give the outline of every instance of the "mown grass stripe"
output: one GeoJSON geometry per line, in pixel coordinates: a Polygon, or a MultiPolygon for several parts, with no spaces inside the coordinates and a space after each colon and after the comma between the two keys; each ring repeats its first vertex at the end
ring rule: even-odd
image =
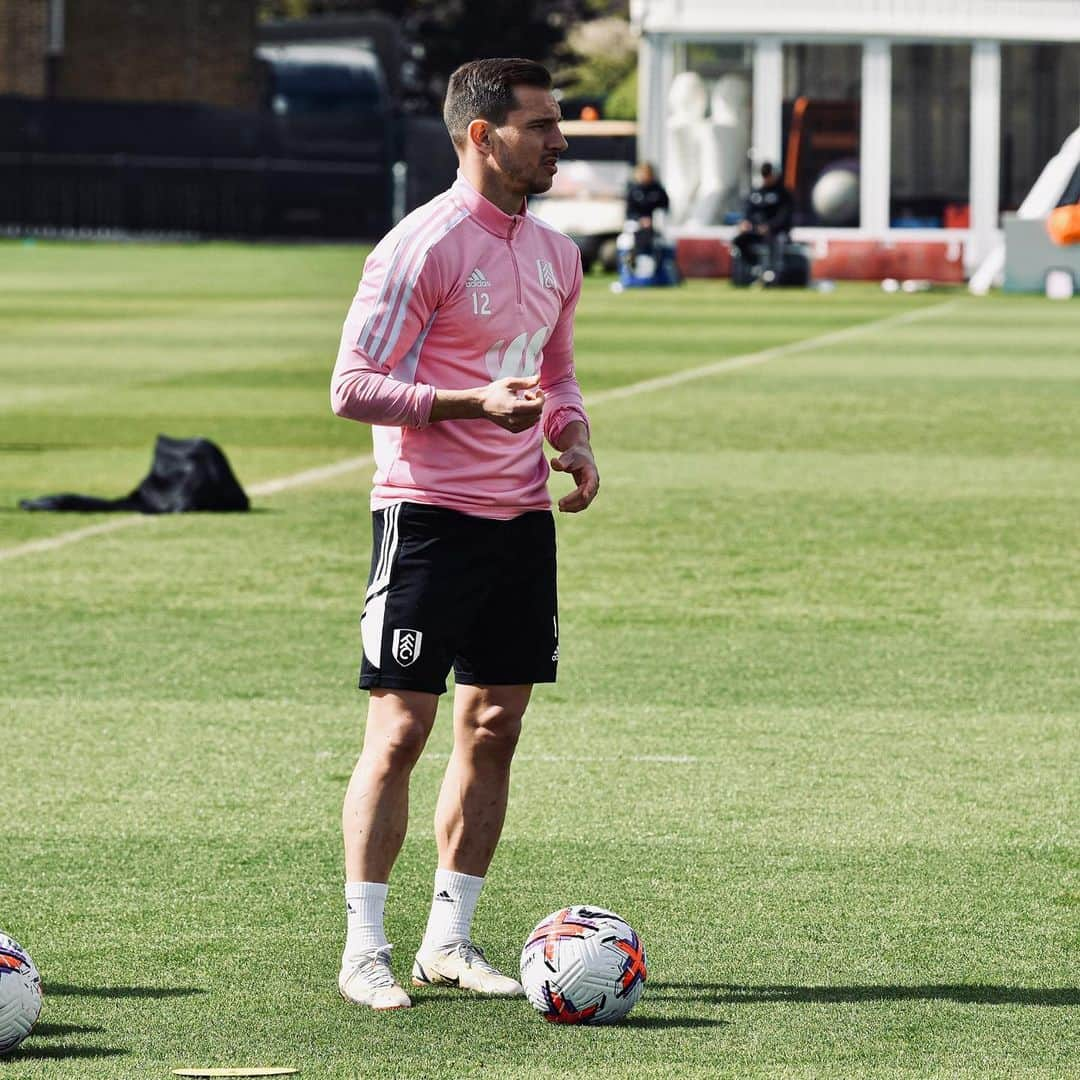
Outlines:
{"type": "Polygon", "coordinates": [[[868,331],[914,322],[952,310],[961,301],[952,300],[867,323],[853,326],[719,361],[592,394],[586,400],[587,405],[593,405],[679,385],[691,381],[762,364],[778,358],[828,346],[860,336],[868,331]]]}
{"type": "MultiPolygon", "coordinates": [[[[615,388],[586,395],[585,404],[589,407],[667,388],[691,381],[762,364],[775,359],[827,346],[887,327],[915,322],[953,309],[961,301],[951,300],[915,310],[799,340],[782,345],[615,388]]],[[[248,489],[251,496],[264,497],[299,487],[324,482],[373,464],[373,456],[368,454],[258,483],[248,489]]],[[[133,515],[5,549],[0,550],[0,561],[36,554],[47,553],[77,542],[116,531],[149,519],[142,515],[133,515]]]]}

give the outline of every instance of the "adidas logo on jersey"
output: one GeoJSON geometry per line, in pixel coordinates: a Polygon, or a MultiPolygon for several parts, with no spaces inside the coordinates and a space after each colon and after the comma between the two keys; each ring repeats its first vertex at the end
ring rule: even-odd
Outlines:
{"type": "Polygon", "coordinates": [[[473,288],[490,287],[491,283],[486,278],[482,271],[478,268],[474,268],[467,280],[465,284],[465,288],[473,288]]]}

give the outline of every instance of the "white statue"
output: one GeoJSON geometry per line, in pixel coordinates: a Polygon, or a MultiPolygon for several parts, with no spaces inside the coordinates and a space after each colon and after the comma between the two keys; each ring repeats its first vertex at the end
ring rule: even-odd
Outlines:
{"type": "Polygon", "coordinates": [[[669,108],[666,185],[671,202],[671,218],[674,223],[721,224],[726,212],[740,206],[750,135],[749,89],[746,79],[734,73],[717,79],[710,96],[701,77],[693,72],[681,72],[672,82],[668,98],[669,108]]]}
{"type": "Polygon", "coordinates": [[[739,209],[743,197],[744,177],[750,139],[749,90],[746,79],[735,73],[720,78],[713,87],[710,97],[710,121],[707,131],[703,133],[699,189],[689,220],[697,224],[707,225],[722,223],[726,212],[739,209]]]}
{"type": "Polygon", "coordinates": [[[703,80],[695,72],[681,72],[672,81],[668,96],[667,151],[665,157],[665,185],[670,201],[670,220],[674,225],[686,220],[695,201],[700,186],[702,131],[709,124],[706,119],[707,95],[703,80]]]}

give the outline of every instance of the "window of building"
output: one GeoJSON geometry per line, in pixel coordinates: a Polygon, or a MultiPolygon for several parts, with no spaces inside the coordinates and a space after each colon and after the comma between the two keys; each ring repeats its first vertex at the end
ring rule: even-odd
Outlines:
{"type": "Polygon", "coordinates": [[[64,51],[65,0],[48,0],[47,13],[47,54],[52,55],[59,55],[64,51]]]}
{"type": "Polygon", "coordinates": [[[683,42],[675,48],[675,75],[668,94],[664,176],[660,176],[671,198],[671,216],[674,223],[708,225],[727,223],[740,218],[742,204],[750,185],[749,155],[751,128],[753,46],[748,43],[683,42]]]}
{"type": "Polygon", "coordinates": [[[1003,44],[1001,51],[1002,84],[1001,103],[1002,108],[1000,205],[1002,209],[1017,209],[1046,164],[1080,123],[1080,44],[1041,43],[1027,44],[1003,44]]]}
{"type": "Polygon", "coordinates": [[[795,198],[795,224],[834,227],[857,227],[859,223],[859,138],[862,48],[858,45],[786,44],[783,51],[784,90],[783,180],[795,198]]]}
{"type": "Polygon", "coordinates": [[[971,51],[970,45],[945,44],[899,44],[892,47],[891,201],[890,212],[892,227],[967,227],[969,220],[969,190],[971,51]]]}

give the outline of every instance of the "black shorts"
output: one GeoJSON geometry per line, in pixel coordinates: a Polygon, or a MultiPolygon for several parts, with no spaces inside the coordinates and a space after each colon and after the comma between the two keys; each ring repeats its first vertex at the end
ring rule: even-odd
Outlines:
{"type": "Polygon", "coordinates": [[[551,512],[530,511],[506,521],[481,518],[440,507],[402,502],[373,513],[373,548],[371,569],[361,622],[363,657],[359,686],[363,689],[378,687],[445,693],[447,672],[453,667],[457,684],[514,685],[555,681],[558,657],[555,529],[551,512]]]}

